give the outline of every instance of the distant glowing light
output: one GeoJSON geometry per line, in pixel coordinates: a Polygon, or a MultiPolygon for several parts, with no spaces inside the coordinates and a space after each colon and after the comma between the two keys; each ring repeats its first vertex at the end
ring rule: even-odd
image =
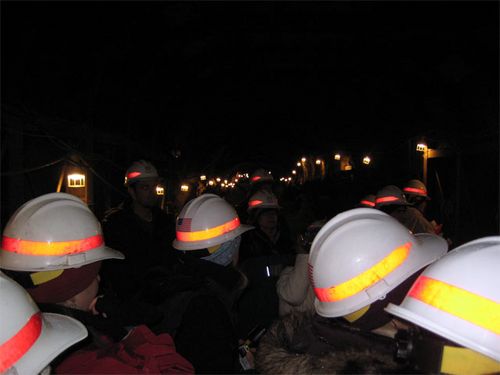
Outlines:
{"type": "Polygon", "coordinates": [[[416,149],[417,151],[421,151],[423,152],[427,149],[427,145],[422,143],[418,143],[420,144],[417,144],[416,149]]]}
{"type": "Polygon", "coordinates": [[[68,180],[68,187],[76,188],[85,187],[85,175],[83,174],[78,174],[74,173],[76,174],[71,174],[67,176],[68,180]]]}

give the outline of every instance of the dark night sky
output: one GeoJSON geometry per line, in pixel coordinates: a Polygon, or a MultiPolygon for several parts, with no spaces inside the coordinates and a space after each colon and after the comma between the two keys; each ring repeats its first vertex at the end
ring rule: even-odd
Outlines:
{"type": "Polygon", "coordinates": [[[473,137],[478,128],[498,130],[499,11],[497,2],[264,2],[4,2],[2,8],[2,103],[73,121],[91,122],[94,128],[124,134],[144,147],[168,151],[176,147],[196,165],[202,165],[220,150],[226,162],[274,160],[287,168],[302,153],[331,151],[332,144],[354,149],[380,150],[418,134],[457,134],[463,137],[473,137]]]}

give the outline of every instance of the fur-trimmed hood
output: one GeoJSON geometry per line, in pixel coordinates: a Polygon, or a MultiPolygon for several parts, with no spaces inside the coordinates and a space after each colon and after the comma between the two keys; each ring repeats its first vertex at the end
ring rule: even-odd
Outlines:
{"type": "Polygon", "coordinates": [[[263,374],[323,374],[354,373],[358,374],[381,373],[400,373],[405,371],[393,359],[393,343],[392,339],[368,333],[362,333],[358,330],[348,328],[338,324],[334,320],[308,314],[295,314],[284,317],[279,321],[275,322],[261,341],[257,351],[255,360],[257,370],[263,374]]]}

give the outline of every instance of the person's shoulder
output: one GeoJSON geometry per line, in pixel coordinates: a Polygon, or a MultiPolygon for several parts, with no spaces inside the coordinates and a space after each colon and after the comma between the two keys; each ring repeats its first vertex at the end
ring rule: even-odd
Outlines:
{"type": "Polygon", "coordinates": [[[131,211],[126,205],[123,201],[121,204],[106,211],[102,220],[104,224],[112,222],[117,221],[123,220],[131,215],[131,211]]]}

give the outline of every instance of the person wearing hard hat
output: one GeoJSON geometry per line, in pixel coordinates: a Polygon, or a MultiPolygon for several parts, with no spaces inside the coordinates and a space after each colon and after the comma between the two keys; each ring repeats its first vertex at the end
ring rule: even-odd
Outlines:
{"type": "Polygon", "coordinates": [[[415,282],[400,305],[390,303],[386,308],[387,312],[409,323],[411,329],[398,332],[397,359],[410,365],[414,372],[456,374],[500,374],[500,288],[500,275],[498,271],[500,264],[500,236],[490,236],[471,241],[453,250],[436,262],[427,267],[415,282]]]}
{"type": "MultiPolygon", "coordinates": [[[[94,373],[104,371],[111,373],[124,373],[137,368],[137,364],[126,358],[122,339],[126,336],[134,338],[135,342],[150,342],[149,346],[138,346],[131,343],[127,349],[129,353],[141,353],[153,360],[156,355],[151,344],[155,340],[166,345],[160,350],[165,354],[172,352],[168,337],[156,337],[144,323],[153,324],[160,321],[163,316],[160,311],[152,310],[147,306],[122,302],[117,306],[112,306],[118,301],[112,296],[99,294],[99,271],[103,260],[124,258],[123,254],[106,246],[103,237],[100,223],[84,202],[72,195],[64,193],[49,193],[31,200],[22,205],[10,218],[3,233],[0,251],[0,268],[25,288],[28,293],[44,312],[58,313],[74,317],[86,325],[92,334],[83,352],[70,353],[55,370],[64,373],[94,373]],[[99,353],[91,345],[106,346],[105,352],[111,354],[99,353]],[[130,330],[130,326],[138,326],[130,330]]],[[[143,371],[155,371],[157,367],[145,367],[143,371]]],[[[186,372],[192,373],[192,369],[189,365],[186,372]]]]}
{"type": "Polygon", "coordinates": [[[434,226],[428,221],[418,209],[414,207],[406,200],[405,196],[400,188],[394,185],[387,185],[378,191],[377,193],[375,202],[376,204],[375,208],[387,213],[399,221],[411,231],[414,233],[436,233],[434,226]]]}
{"type": "Polygon", "coordinates": [[[288,232],[283,219],[279,214],[280,207],[275,195],[265,190],[260,190],[250,197],[248,204],[249,223],[255,225],[256,229],[245,234],[242,238],[240,253],[240,268],[249,279],[249,285],[240,299],[238,311],[238,331],[240,335],[244,335],[256,325],[267,327],[279,316],[279,300],[276,289],[276,283],[283,268],[293,265],[295,257],[295,246],[288,232]]]}
{"type": "Polygon", "coordinates": [[[325,224],[314,239],[309,257],[309,278],[315,294],[315,315],[311,317],[305,314],[292,314],[275,323],[266,336],[262,339],[256,357],[256,368],[263,373],[372,373],[399,372],[405,369],[393,361],[394,337],[401,323],[383,310],[389,302],[400,303],[413,282],[427,265],[442,257],[447,252],[447,242],[435,234],[413,234],[395,219],[382,211],[365,208],[356,208],[337,215],[325,224]]]}
{"type": "Polygon", "coordinates": [[[50,374],[51,370],[50,364],[62,353],[73,345],[86,338],[88,333],[84,325],[75,319],[61,314],[42,313],[32,299],[20,285],[0,271],[0,314],[2,321],[2,326],[0,330],[0,374],[50,374]]]}
{"type": "Polygon", "coordinates": [[[166,213],[159,208],[159,198],[156,191],[160,178],[156,169],[149,161],[140,160],[133,163],[126,172],[124,184],[130,197],[117,207],[107,212],[102,222],[105,240],[109,245],[125,254],[125,260],[121,262],[109,262],[103,266],[103,275],[118,295],[124,298],[138,298],[142,291],[148,288],[149,274],[153,270],[167,268],[176,260],[170,244],[175,235],[173,230],[174,224],[174,217],[166,213]]]}
{"type": "Polygon", "coordinates": [[[418,209],[423,213],[424,213],[427,203],[431,199],[428,195],[427,188],[424,183],[416,179],[412,179],[405,184],[403,188],[403,192],[408,202],[418,209]]]}
{"type": "MultiPolygon", "coordinates": [[[[416,179],[412,179],[405,184],[403,188],[403,192],[408,202],[420,211],[425,218],[425,213],[428,203],[431,199],[428,194],[426,185],[421,181],[416,179]]],[[[428,220],[432,225],[436,234],[442,234],[442,224],[437,224],[435,220],[428,220]]]]}
{"type": "Polygon", "coordinates": [[[252,226],[242,224],[234,208],[222,198],[214,194],[203,194],[186,203],[176,220],[176,237],[172,244],[178,253],[179,261],[172,269],[165,282],[165,301],[160,306],[165,314],[164,328],[174,337],[177,350],[192,363],[197,373],[234,373],[240,370],[237,353],[238,341],[234,326],[235,322],[235,303],[247,283],[247,278],[234,266],[238,263],[239,247],[242,234],[252,229],[252,226]]]}

